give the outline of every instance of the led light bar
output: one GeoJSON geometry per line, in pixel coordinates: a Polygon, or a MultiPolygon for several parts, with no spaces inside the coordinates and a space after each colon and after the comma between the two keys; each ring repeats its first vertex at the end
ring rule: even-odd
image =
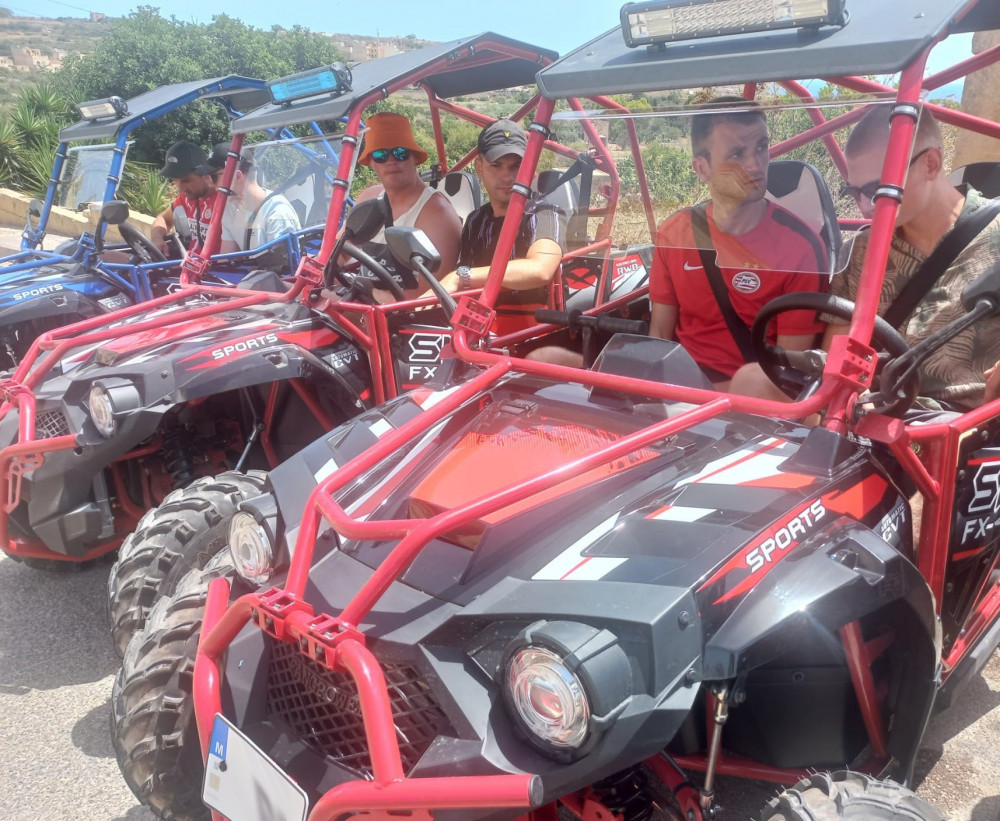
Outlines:
{"type": "Polygon", "coordinates": [[[845,0],[651,0],[647,2],[626,3],[621,10],[621,25],[626,44],[631,47],[674,41],[787,28],[812,27],[824,25],[843,25],[846,20],[844,8],[845,0]]]}
{"type": "Polygon", "coordinates": [[[302,72],[272,81],[268,81],[266,84],[272,100],[275,104],[286,105],[295,100],[323,94],[338,96],[351,90],[352,74],[345,64],[338,62],[331,65],[302,72]]]}
{"type": "Polygon", "coordinates": [[[127,103],[121,98],[117,96],[112,96],[107,98],[79,103],[76,107],[83,119],[93,120],[110,117],[122,118],[129,113],[127,103]]]}

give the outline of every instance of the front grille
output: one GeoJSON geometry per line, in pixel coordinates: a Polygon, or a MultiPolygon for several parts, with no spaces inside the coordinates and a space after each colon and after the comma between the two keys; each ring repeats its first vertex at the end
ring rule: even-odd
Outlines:
{"type": "Polygon", "coordinates": [[[63,411],[59,409],[38,412],[35,419],[36,439],[45,439],[63,435],[68,435],[70,431],[69,423],[63,411]]]}
{"type": "MultiPolygon", "coordinates": [[[[303,741],[362,778],[372,779],[372,767],[356,685],[349,675],[328,670],[316,661],[299,653],[295,645],[273,639],[267,689],[268,717],[279,718],[291,726],[303,741]]],[[[426,683],[421,680],[417,670],[409,666],[383,665],[404,772],[408,773],[445,726],[446,718],[426,683]]]]}

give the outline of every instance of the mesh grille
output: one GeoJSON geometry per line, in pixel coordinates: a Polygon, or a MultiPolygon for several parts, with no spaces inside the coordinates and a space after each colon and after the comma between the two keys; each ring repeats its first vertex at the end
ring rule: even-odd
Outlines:
{"type": "MultiPolygon", "coordinates": [[[[328,670],[317,662],[303,655],[290,643],[273,640],[267,688],[269,716],[279,718],[291,726],[303,741],[363,778],[372,779],[372,766],[364,729],[356,685],[349,675],[328,670]]],[[[388,688],[404,772],[409,772],[446,724],[446,719],[428,687],[413,667],[384,664],[383,670],[388,688]]]]}
{"type": "Polygon", "coordinates": [[[36,439],[45,439],[63,435],[68,435],[70,431],[69,425],[64,413],[59,409],[54,410],[38,412],[35,419],[36,435],[36,439]]]}

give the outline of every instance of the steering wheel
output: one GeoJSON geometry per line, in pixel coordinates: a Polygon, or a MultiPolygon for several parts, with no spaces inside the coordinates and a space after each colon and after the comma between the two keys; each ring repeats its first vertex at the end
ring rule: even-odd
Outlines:
{"type": "Polygon", "coordinates": [[[167,261],[167,258],[153,242],[134,226],[127,222],[123,222],[117,226],[120,234],[130,249],[142,263],[161,262],[167,261]]]}
{"type": "Polygon", "coordinates": [[[373,275],[368,277],[358,272],[350,272],[337,262],[336,254],[331,254],[327,264],[324,278],[329,286],[331,275],[348,290],[348,298],[353,299],[359,296],[372,304],[376,303],[371,287],[375,284],[391,293],[394,298],[400,301],[406,300],[406,296],[400,285],[384,266],[361,248],[346,240],[342,245],[342,250],[373,275]]]}
{"type": "MultiPolygon", "coordinates": [[[[751,330],[751,342],[759,365],[771,381],[789,397],[799,400],[806,398],[814,392],[820,383],[825,355],[819,356],[805,352],[789,352],[767,341],[767,333],[770,322],[779,314],[792,310],[811,310],[831,314],[849,323],[856,310],[853,302],[830,294],[806,292],[794,292],[779,296],[766,304],[757,315],[751,330]]],[[[879,353],[880,366],[889,358],[900,356],[909,350],[909,346],[900,334],[881,317],[876,317],[872,335],[872,344],[886,353],[879,353]]],[[[919,390],[919,377],[915,373],[894,396],[873,395],[877,412],[898,416],[912,404],[919,390]]]]}

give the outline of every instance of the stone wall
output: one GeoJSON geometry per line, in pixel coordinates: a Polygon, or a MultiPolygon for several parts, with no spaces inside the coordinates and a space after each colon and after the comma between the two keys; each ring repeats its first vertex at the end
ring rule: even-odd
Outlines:
{"type": "MultiPolygon", "coordinates": [[[[1000,64],[995,64],[971,74],[965,80],[962,97],[962,109],[974,115],[995,121],[1000,121],[1000,97],[996,90],[1000,84],[1000,64]]],[[[963,130],[959,131],[956,141],[956,149],[953,164],[955,168],[979,161],[1000,161],[1000,141],[993,138],[963,130]]],[[[973,53],[977,54],[992,47],[1000,45],[1000,31],[976,32],[973,38],[973,53]]]]}
{"type": "MultiPolygon", "coordinates": [[[[50,213],[46,232],[74,238],[95,226],[99,216],[99,207],[93,205],[90,211],[82,213],[53,205],[50,213]]],[[[29,203],[31,198],[8,189],[0,188],[0,225],[20,229],[24,228],[29,203]]],[[[129,217],[130,222],[149,236],[154,217],[133,213],[129,217]]],[[[115,226],[109,226],[106,235],[108,242],[113,243],[123,242],[115,226]]]]}

